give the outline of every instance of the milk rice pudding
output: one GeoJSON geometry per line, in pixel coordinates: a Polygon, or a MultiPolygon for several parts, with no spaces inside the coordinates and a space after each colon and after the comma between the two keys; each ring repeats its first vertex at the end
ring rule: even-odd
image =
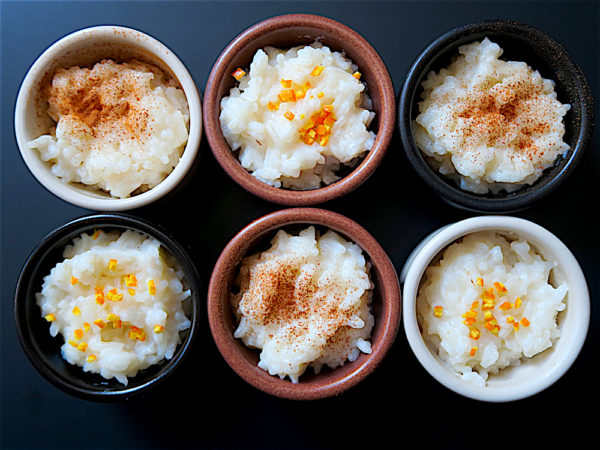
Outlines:
{"type": "Polygon", "coordinates": [[[149,64],[134,60],[120,64],[110,60],[103,60],[90,69],[77,67],[57,70],[48,89],[48,114],[56,124],[49,132],[29,142],[28,147],[38,151],[42,160],[50,164],[52,173],[66,183],[80,183],[92,189],[104,191],[117,198],[123,198],[138,194],[157,186],[176,166],[187,142],[189,125],[189,112],[186,98],[182,90],[159,69],[149,64]]]}
{"type": "Polygon", "coordinates": [[[268,250],[244,258],[236,282],[241,291],[231,294],[231,301],[238,323],[234,336],[242,340],[247,347],[260,349],[259,367],[283,379],[287,377],[296,384],[309,365],[318,374],[324,365],[334,368],[357,359],[361,352],[371,353],[370,335],[375,321],[370,309],[373,285],[370,280],[370,266],[358,246],[330,230],[321,235],[311,225],[296,236],[280,230],[273,239],[268,250]]]}
{"type": "Polygon", "coordinates": [[[186,317],[183,302],[190,297],[190,291],[184,287],[184,276],[171,257],[162,250],[159,241],[135,231],[127,230],[122,233],[97,230],[92,234],[83,233],[64,249],[64,260],[56,265],[44,279],[41,291],[36,296],[42,315],[50,324],[50,335],[61,335],[64,340],[61,349],[63,358],[72,364],[81,366],[85,372],[96,373],[107,379],[115,378],[124,385],[140,371],[165,359],[171,359],[180,341],[180,331],[190,328],[190,320],[186,317]]]}
{"type": "Polygon", "coordinates": [[[357,66],[344,55],[318,43],[284,50],[268,47],[256,51],[247,74],[241,67],[232,74],[239,82],[221,102],[220,124],[225,138],[232,151],[237,152],[240,164],[258,179],[272,186],[297,190],[315,189],[339,180],[338,170],[344,167],[354,167],[365,153],[372,148],[376,135],[367,129],[375,115],[357,66]]]}
{"type": "Polygon", "coordinates": [[[419,114],[413,124],[415,142],[433,167],[444,175],[457,182],[461,189],[479,194],[515,191],[536,181],[544,171],[569,150],[569,145],[563,141],[565,127],[562,119],[569,110],[571,105],[560,103],[554,90],[555,82],[544,78],[524,62],[506,61],[499,59],[503,52],[499,45],[486,39],[459,47],[459,53],[453,62],[438,73],[430,72],[422,85],[424,90],[419,105],[419,114]]]}
{"type": "Polygon", "coordinates": [[[429,348],[464,380],[484,387],[489,377],[508,367],[527,363],[528,359],[552,347],[561,334],[557,319],[558,313],[565,309],[569,287],[565,283],[554,286],[551,282],[555,262],[545,260],[527,241],[509,239],[499,233],[488,231],[470,234],[447,248],[440,261],[427,267],[417,298],[417,316],[423,337],[429,348]]]}

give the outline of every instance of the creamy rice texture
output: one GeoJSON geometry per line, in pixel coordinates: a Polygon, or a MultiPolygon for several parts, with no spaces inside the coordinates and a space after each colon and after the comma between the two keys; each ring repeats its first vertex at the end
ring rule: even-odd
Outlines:
{"type": "Polygon", "coordinates": [[[35,295],[42,314],[50,323],[50,335],[55,336],[61,334],[65,341],[61,348],[62,355],[69,363],[80,366],[87,372],[97,373],[107,379],[115,378],[124,385],[141,370],[166,359],[171,359],[180,341],[179,331],[189,329],[190,323],[184,311],[183,302],[190,297],[190,291],[183,287],[183,274],[164,254],[158,241],[135,231],[129,230],[122,233],[97,231],[92,235],[82,234],[66,247],[63,254],[64,260],[56,265],[44,279],[41,292],[35,295]]]}
{"type": "Polygon", "coordinates": [[[551,271],[556,264],[545,260],[525,240],[509,240],[497,232],[478,232],[466,236],[446,249],[440,261],[428,267],[417,297],[417,314],[423,337],[431,349],[466,381],[485,386],[489,375],[509,366],[515,366],[551,347],[561,334],[557,322],[557,314],[566,308],[567,285],[563,283],[555,287],[550,283],[551,271]]]}
{"type": "Polygon", "coordinates": [[[179,161],[188,138],[189,112],[186,98],[182,90],[159,69],[151,65],[136,60],[119,64],[111,60],[102,60],[91,69],[76,67],[57,70],[49,90],[49,115],[56,123],[55,129],[29,142],[28,147],[38,151],[42,160],[51,164],[51,171],[58,178],[68,183],[79,183],[108,192],[112,197],[123,198],[137,194],[157,186],[173,169],[179,161]]]}
{"type": "Polygon", "coordinates": [[[331,51],[328,47],[316,43],[310,46],[295,47],[286,51],[271,47],[258,50],[253,58],[249,71],[221,102],[220,121],[224,136],[233,152],[239,149],[240,164],[261,181],[273,186],[299,190],[313,189],[336,182],[340,177],[335,173],[344,165],[352,167],[373,145],[375,134],[367,128],[376,114],[370,110],[372,106],[357,68],[343,53],[331,51]]]}
{"type": "Polygon", "coordinates": [[[234,337],[241,339],[249,347],[261,349],[259,367],[283,379],[288,376],[295,384],[310,365],[317,374],[324,365],[334,368],[357,359],[360,353],[371,353],[370,335],[375,321],[370,309],[373,287],[369,275],[370,267],[359,247],[330,230],[320,237],[312,225],[294,236],[280,229],[271,242],[271,247],[267,251],[244,258],[237,280],[241,292],[232,294],[231,300],[238,322],[234,337]]]}
{"type": "Polygon", "coordinates": [[[499,59],[504,50],[486,38],[481,42],[475,42],[459,47],[459,55],[449,66],[438,73],[431,72],[423,83],[423,99],[419,104],[419,113],[413,125],[415,143],[439,172],[458,182],[461,189],[481,194],[489,192],[496,193],[502,190],[513,192],[536,181],[545,169],[553,165],[554,161],[570,149],[562,139],[566,129],[562,119],[570,108],[569,104],[561,104],[557,99],[553,81],[542,77],[524,62],[504,61],[499,59]]]}

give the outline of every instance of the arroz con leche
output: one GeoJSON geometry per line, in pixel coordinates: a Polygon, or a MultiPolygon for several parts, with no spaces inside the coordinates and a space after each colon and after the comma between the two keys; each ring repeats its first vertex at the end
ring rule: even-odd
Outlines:
{"type": "Polygon", "coordinates": [[[238,322],[234,336],[242,340],[246,346],[260,350],[259,367],[282,379],[287,377],[296,384],[309,366],[318,374],[324,365],[334,368],[357,359],[361,353],[371,353],[370,337],[375,320],[370,310],[373,286],[370,277],[370,265],[365,259],[360,248],[329,229],[322,235],[311,225],[295,235],[281,229],[273,239],[268,250],[244,258],[236,282],[241,290],[231,294],[231,303],[238,322]]]}

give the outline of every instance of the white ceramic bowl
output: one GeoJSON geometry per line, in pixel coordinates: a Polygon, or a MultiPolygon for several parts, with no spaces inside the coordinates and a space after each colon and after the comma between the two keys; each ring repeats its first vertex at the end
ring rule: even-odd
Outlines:
{"type": "Polygon", "coordinates": [[[21,85],[16,102],[14,123],[17,143],[23,159],[32,173],[42,185],[55,195],[68,202],[81,207],[101,211],[122,211],[144,206],[161,198],[178,186],[186,176],[196,160],[202,132],[201,102],[200,95],[192,77],[184,65],[175,54],[158,40],[134,29],[117,26],[97,26],[76,31],[60,39],[43,52],[30,68],[21,85]],[[27,148],[27,142],[47,133],[53,122],[46,113],[47,101],[42,90],[50,82],[57,68],[68,68],[76,65],[89,67],[107,57],[120,62],[136,59],[155,65],[168,75],[178,81],[186,96],[190,112],[189,137],[183,154],[174,170],[157,186],[141,194],[122,199],[111,197],[106,193],[63,182],[51,173],[51,165],[42,161],[36,150],[27,148]]]}
{"type": "Polygon", "coordinates": [[[403,286],[403,319],[405,332],[410,346],[420,363],[440,383],[454,392],[473,399],[491,402],[505,402],[525,398],[544,390],[560,378],[570,367],[577,357],[585,341],[590,319],[590,303],[588,287],[583,273],[576,259],[564,243],[543,227],[524,219],[507,216],[481,216],[474,217],[445,226],[427,236],[410,254],[400,274],[400,280],[403,286]],[[453,369],[435,355],[422,338],[416,314],[416,299],[421,279],[430,262],[451,243],[470,233],[493,230],[527,240],[547,261],[556,261],[558,266],[553,269],[552,275],[556,283],[565,282],[570,286],[566,301],[568,307],[557,316],[562,335],[552,347],[530,359],[526,357],[520,366],[505,368],[495,375],[490,374],[485,387],[478,386],[461,379],[453,369]]]}

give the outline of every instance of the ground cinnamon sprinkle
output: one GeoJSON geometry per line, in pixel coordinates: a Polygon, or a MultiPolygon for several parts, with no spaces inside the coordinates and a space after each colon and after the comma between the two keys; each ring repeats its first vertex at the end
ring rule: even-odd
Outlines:
{"type": "Polygon", "coordinates": [[[97,138],[116,133],[119,139],[145,139],[152,133],[149,110],[140,100],[146,95],[150,88],[149,79],[154,78],[152,66],[135,61],[129,63],[117,64],[111,61],[102,61],[91,69],[82,69],[70,70],[69,77],[64,77],[59,81],[52,84],[49,90],[49,113],[58,122],[58,117],[70,119],[80,131],[97,138]],[[146,73],[140,75],[140,70],[146,73]]]}

